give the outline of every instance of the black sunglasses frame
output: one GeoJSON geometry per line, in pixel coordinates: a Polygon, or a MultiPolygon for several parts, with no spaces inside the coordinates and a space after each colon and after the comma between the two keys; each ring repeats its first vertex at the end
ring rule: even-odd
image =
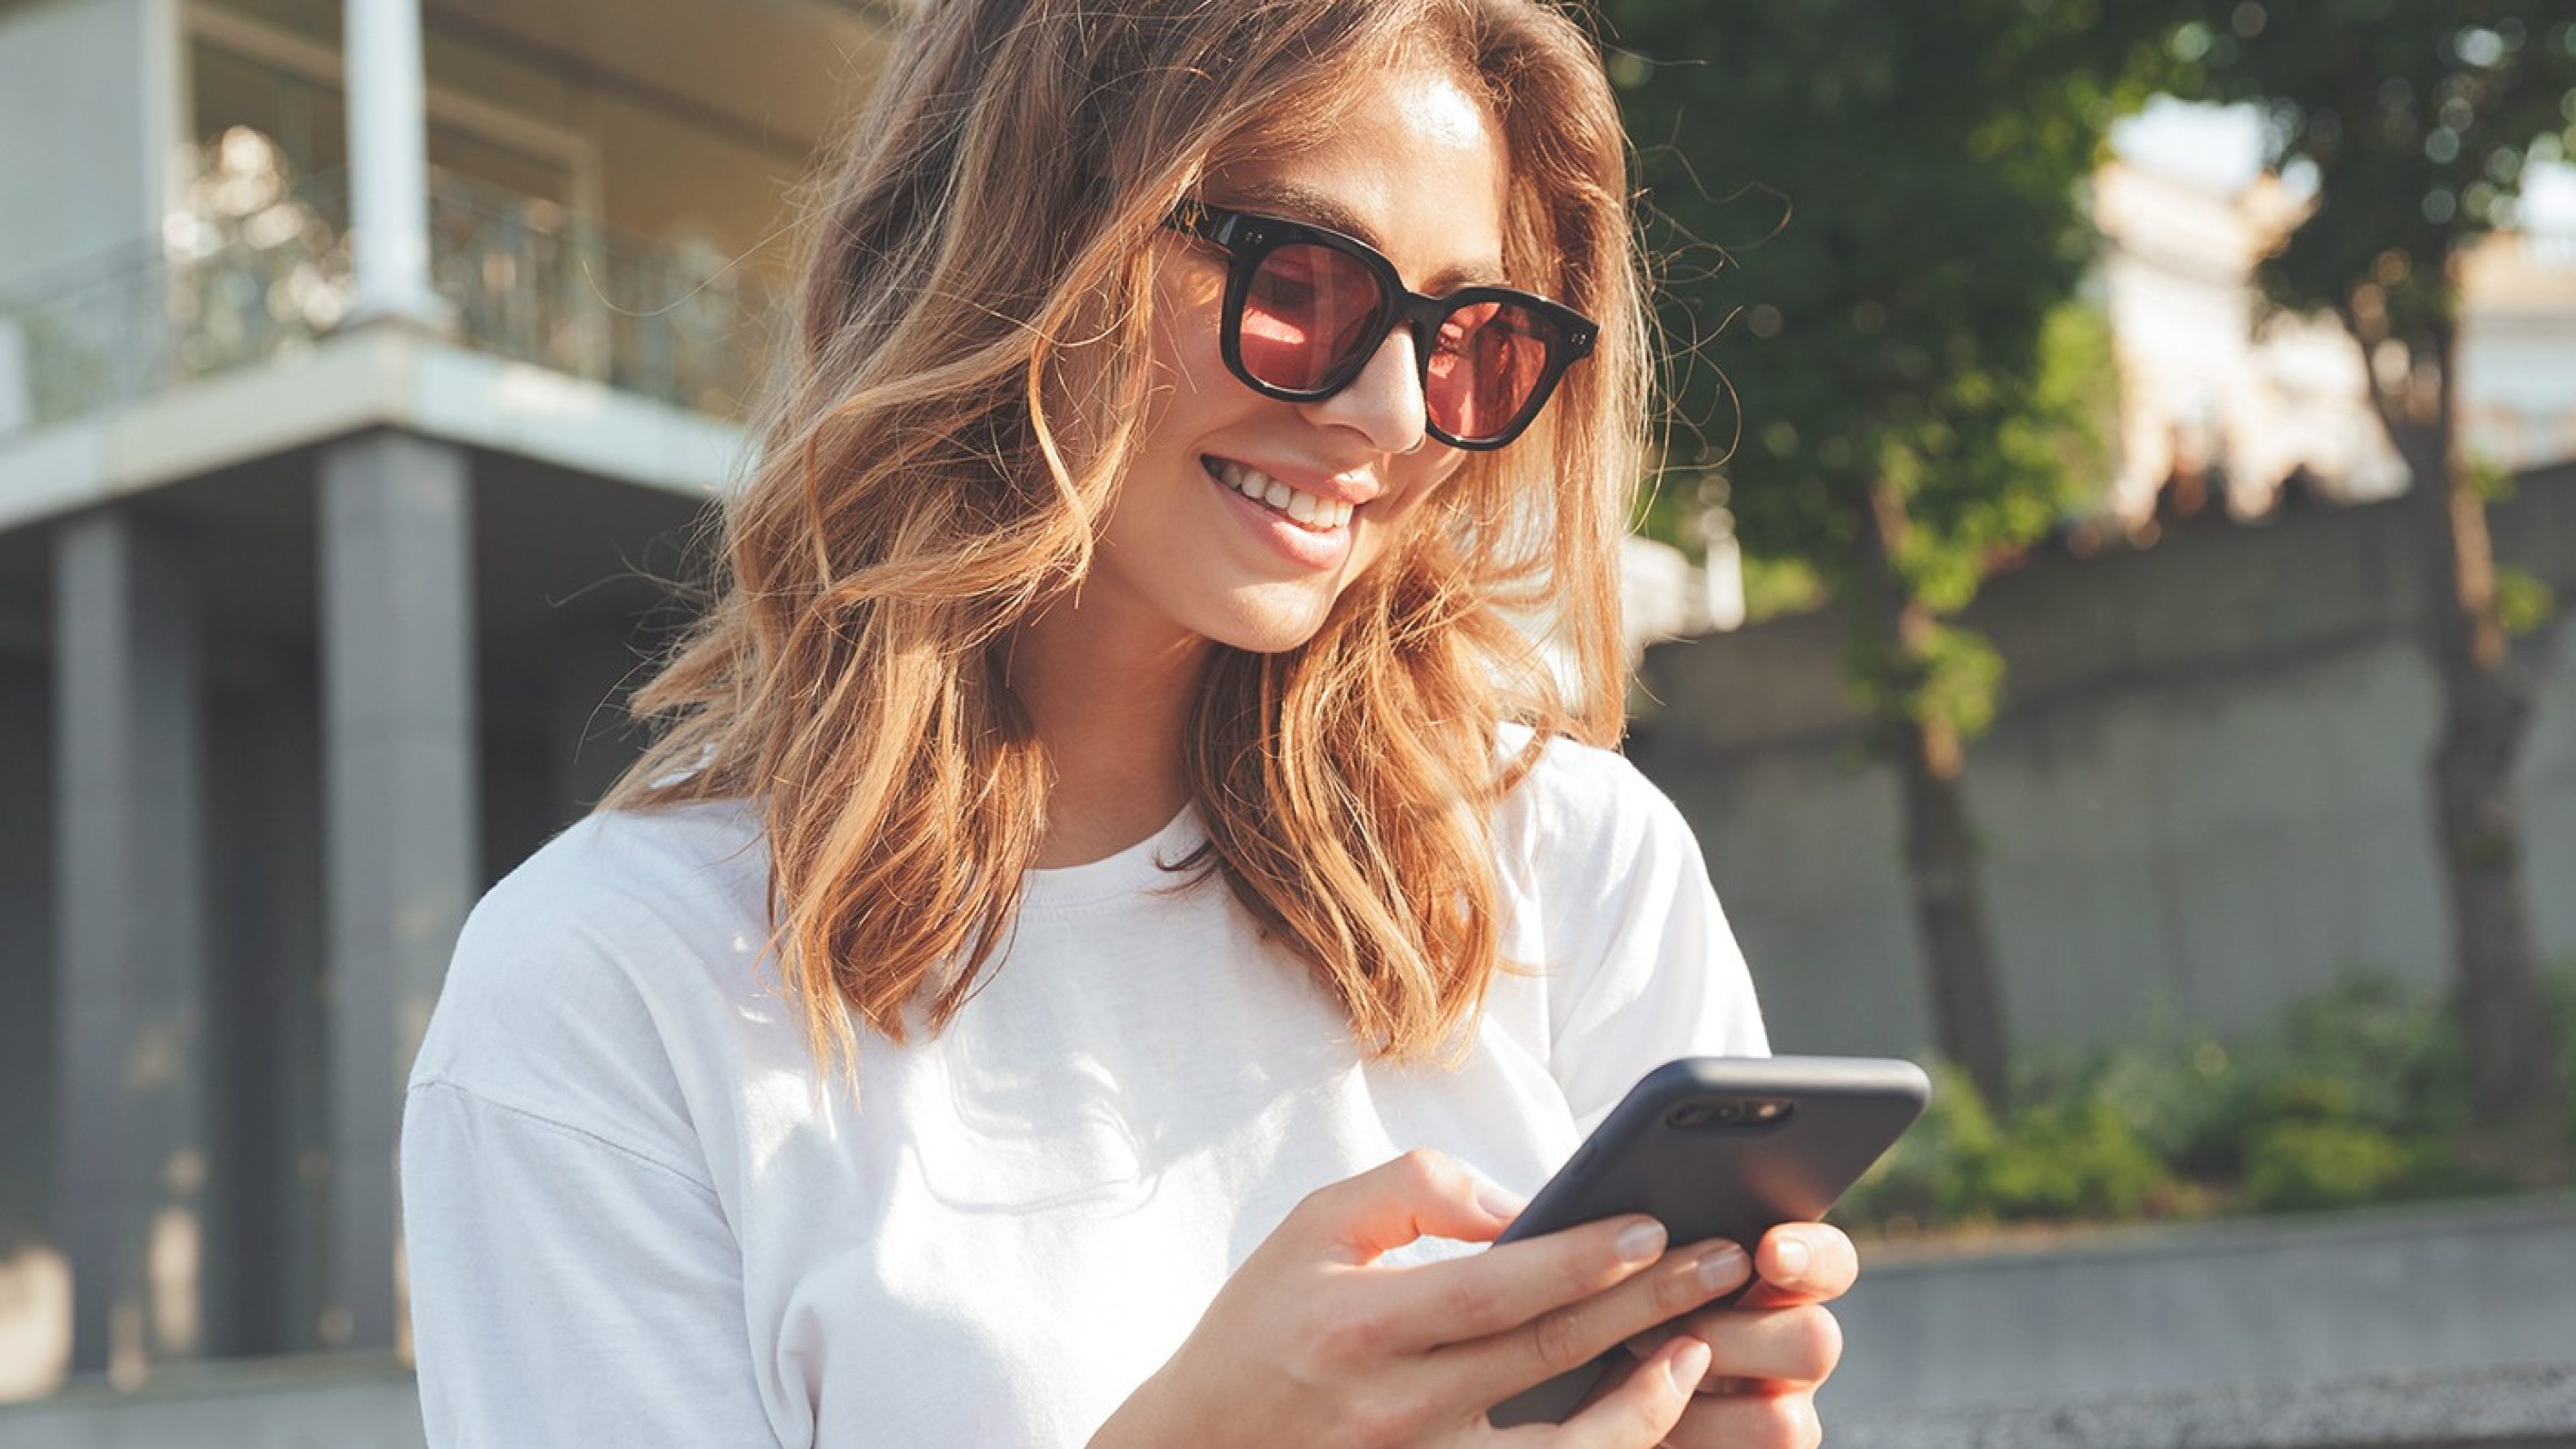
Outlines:
{"type": "Polygon", "coordinates": [[[1230,263],[1221,324],[1221,354],[1229,370],[1248,387],[1264,396],[1291,402],[1320,402],[1344,389],[1361,374],[1398,325],[1412,332],[1423,389],[1428,397],[1430,364],[1440,325],[1455,311],[1482,303],[1508,303],[1548,324],[1545,361],[1526,399],[1502,432],[1482,438],[1461,438],[1425,416],[1426,431],[1443,444],[1464,450],[1496,450],[1516,440],[1544,407],[1570,365],[1590,355],[1599,336],[1598,324],[1563,304],[1517,289],[1472,285],[1435,298],[1406,288],[1394,263],[1366,243],[1342,233],[1290,219],[1185,201],[1165,220],[1165,225],[1227,251],[1230,263]],[[1258,378],[1242,358],[1242,322],[1250,289],[1262,262],[1273,252],[1295,243],[1321,246],[1357,261],[1377,283],[1382,297],[1373,335],[1309,389],[1289,389],[1258,378]]]}

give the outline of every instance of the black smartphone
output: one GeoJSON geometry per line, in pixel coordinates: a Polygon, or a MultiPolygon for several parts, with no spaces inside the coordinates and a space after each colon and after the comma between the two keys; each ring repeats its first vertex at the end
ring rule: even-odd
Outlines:
{"type": "MultiPolygon", "coordinates": [[[[1510,1242],[1617,1215],[1643,1212],[1663,1222],[1675,1247],[1721,1236],[1751,1252],[1769,1229],[1783,1222],[1817,1220],[1918,1118],[1929,1100],[1930,1080],[1916,1064],[1898,1059],[1816,1057],[1682,1058],[1647,1073],[1496,1241],[1510,1242]]],[[[1506,1399],[1489,1413],[1495,1426],[1561,1421],[1574,1411],[1614,1360],[1610,1356],[1506,1399]]]]}

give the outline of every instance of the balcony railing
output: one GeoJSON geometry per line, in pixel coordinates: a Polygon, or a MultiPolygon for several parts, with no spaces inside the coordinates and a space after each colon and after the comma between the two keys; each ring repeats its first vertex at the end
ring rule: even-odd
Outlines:
{"type": "MultiPolygon", "coordinates": [[[[178,383],[309,349],[346,319],[352,294],[345,186],[335,174],[288,186],[254,168],[234,174],[212,169],[160,238],[12,288],[0,296],[0,436],[58,423],[156,394],[178,383]]],[[[430,200],[432,280],[464,345],[729,419],[739,418],[755,388],[768,341],[773,298],[752,269],[715,249],[619,232],[546,201],[433,170],[430,200]]]]}

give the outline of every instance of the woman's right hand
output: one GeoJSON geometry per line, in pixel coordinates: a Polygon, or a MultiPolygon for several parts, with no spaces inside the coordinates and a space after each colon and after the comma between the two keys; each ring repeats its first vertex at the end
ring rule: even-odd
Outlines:
{"type": "Polygon", "coordinates": [[[1674,1427],[1710,1364],[1707,1344],[1682,1334],[1667,1340],[1617,1386],[1561,1425],[1495,1430],[1485,1417],[1489,1407],[1741,1286],[1750,1271],[1742,1249],[1719,1241],[1667,1253],[1663,1228],[1646,1217],[1615,1218],[1492,1248],[1479,1255],[1414,1266],[1379,1265],[1380,1254],[1424,1236],[1491,1242],[1520,1207],[1446,1156],[1419,1150],[1305,1198],[1229,1279],[1182,1348],[1093,1437],[1092,1449],[1190,1449],[1315,1444],[1365,1449],[1510,1443],[1585,1449],[1650,1449],[1674,1427]]]}

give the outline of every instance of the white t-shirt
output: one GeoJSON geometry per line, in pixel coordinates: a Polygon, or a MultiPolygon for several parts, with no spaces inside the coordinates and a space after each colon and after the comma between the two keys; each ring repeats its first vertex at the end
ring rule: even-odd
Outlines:
{"type": "Polygon", "coordinates": [[[801,1021],[765,959],[767,866],[756,814],[739,805],[593,817],[570,829],[495,887],[469,919],[411,1080],[401,1152],[408,1267],[420,1386],[431,1445],[1077,1446],[1178,1347],[1226,1277],[1304,1195],[1421,1145],[1442,1150],[1521,1194],[1534,1190],[1641,1074],[1675,1055],[1765,1053],[1753,990],[1685,824],[1668,801],[1616,754],[1559,742],[1501,809],[1506,957],[1543,969],[1497,977],[1461,1064],[1395,1064],[1362,1059],[1339,1010],[1213,879],[1192,888],[1162,868],[1204,839],[1193,814],[1112,859],[1028,875],[1019,925],[984,986],[944,1033],[903,1046],[863,1038],[861,1101],[816,1080],[801,1021]]]}

